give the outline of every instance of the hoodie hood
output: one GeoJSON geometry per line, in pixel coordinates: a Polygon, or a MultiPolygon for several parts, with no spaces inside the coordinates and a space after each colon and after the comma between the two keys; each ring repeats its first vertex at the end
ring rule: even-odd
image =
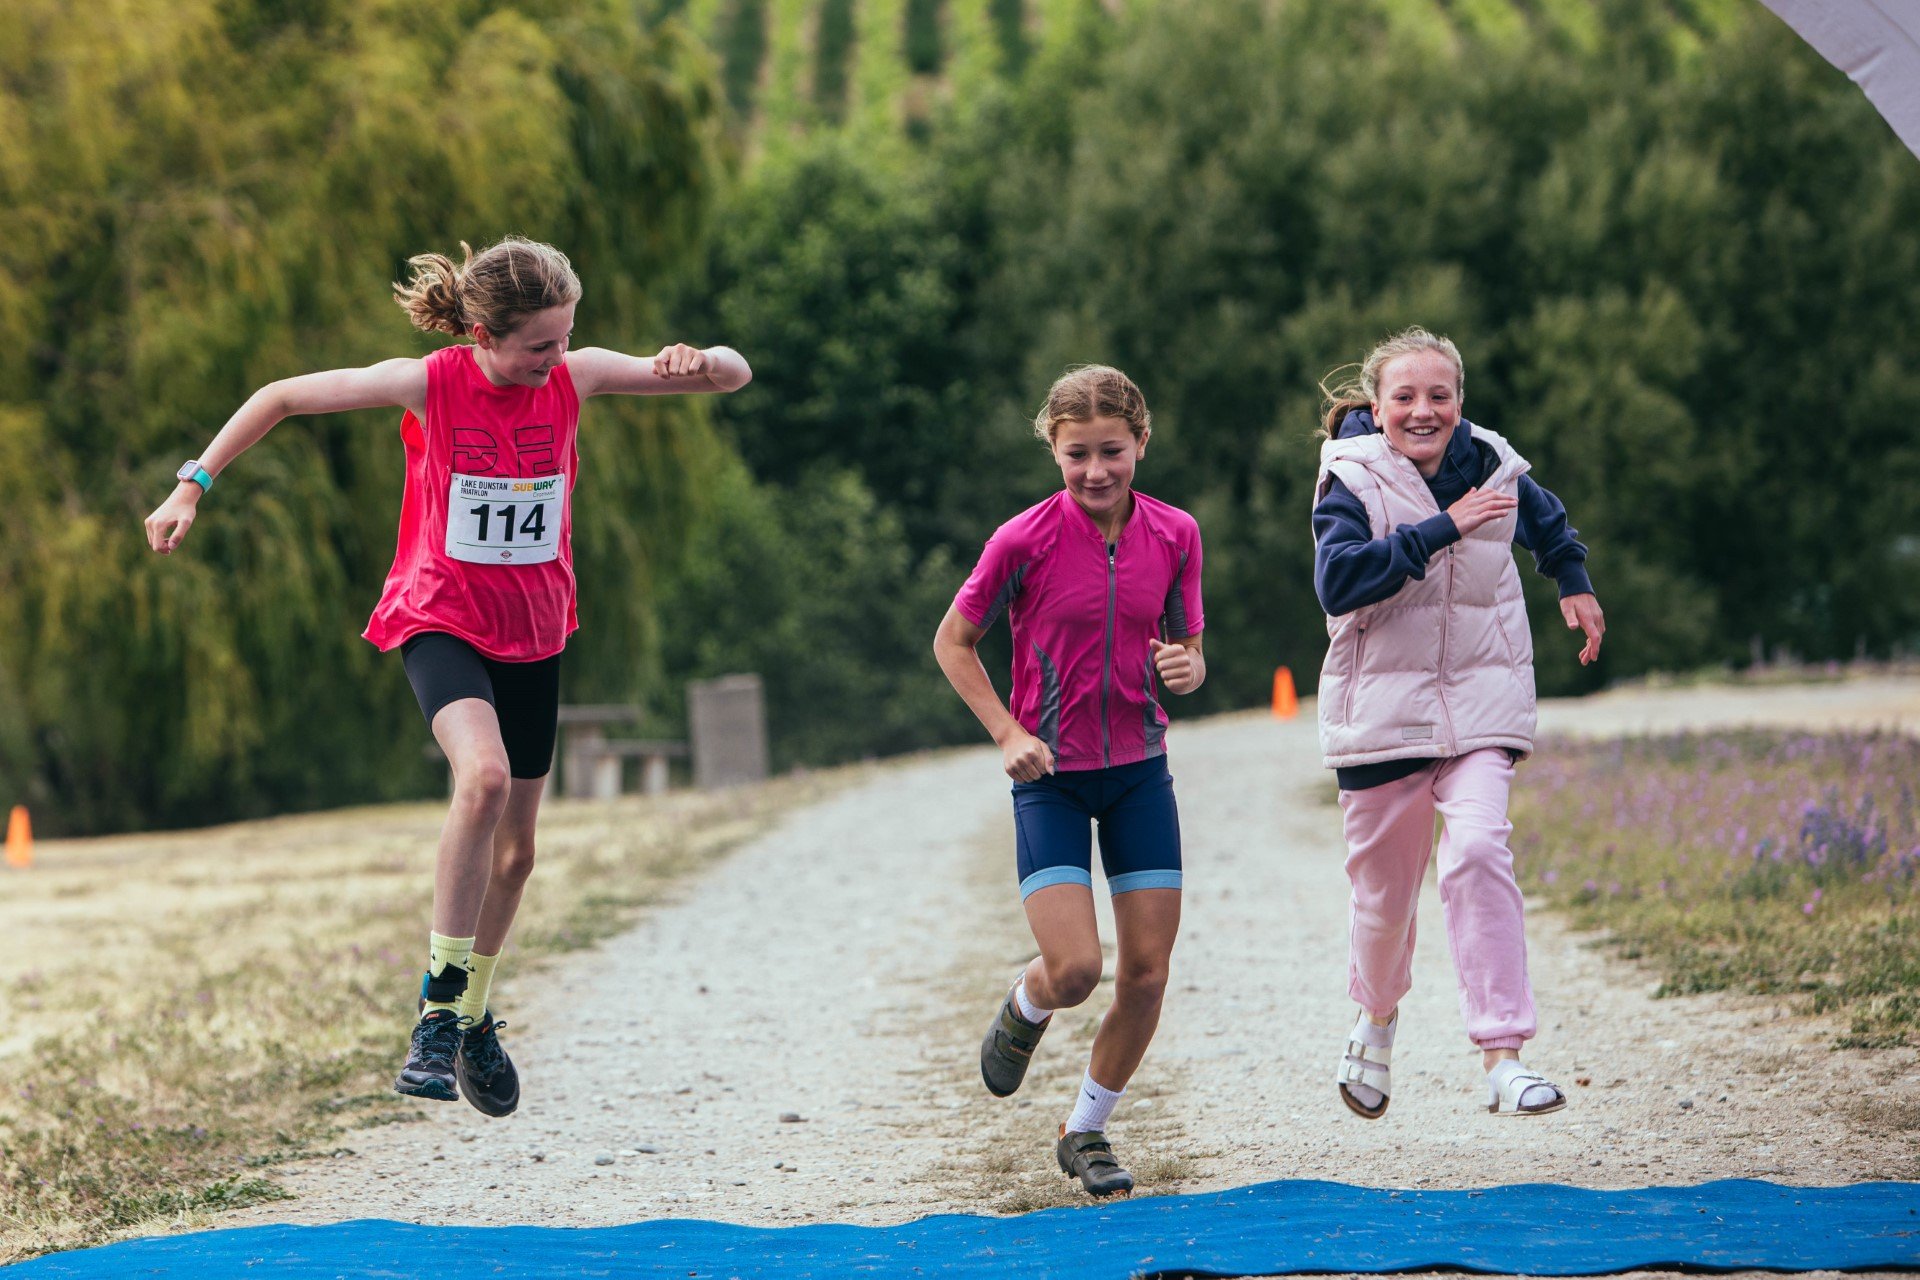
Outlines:
{"type": "MultiPolygon", "coordinates": [[[[1483,483],[1499,468],[1499,456],[1489,443],[1474,439],[1471,421],[1462,417],[1451,436],[1438,473],[1428,481],[1429,486],[1437,490],[1464,492],[1483,483]]],[[[1356,408],[1346,413],[1335,434],[1336,440],[1383,433],[1367,408],[1356,408]]]]}

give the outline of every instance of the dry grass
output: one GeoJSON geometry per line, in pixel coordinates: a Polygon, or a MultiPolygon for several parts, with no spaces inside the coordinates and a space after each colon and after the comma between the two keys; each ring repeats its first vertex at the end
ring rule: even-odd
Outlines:
{"type": "Polygon", "coordinates": [[[1858,1096],[1852,1100],[1849,1109],[1852,1117],[1862,1131],[1870,1134],[1911,1133],[1920,1132],[1920,1101],[1876,1094],[1858,1096]]]}
{"type": "MultiPolygon", "coordinates": [[[[32,869],[0,874],[0,988],[7,1009],[0,1058],[0,1262],[203,1221],[210,1212],[281,1196],[259,1168],[331,1147],[343,1131],[412,1119],[407,1102],[389,1091],[424,957],[433,854],[445,806],[420,804],[309,815],[194,832],[41,843],[32,869]]],[[[588,945],[618,929],[681,880],[762,830],[775,815],[840,783],[844,773],[713,794],[681,793],[659,799],[553,803],[542,812],[538,867],[503,969],[588,945]]]]}

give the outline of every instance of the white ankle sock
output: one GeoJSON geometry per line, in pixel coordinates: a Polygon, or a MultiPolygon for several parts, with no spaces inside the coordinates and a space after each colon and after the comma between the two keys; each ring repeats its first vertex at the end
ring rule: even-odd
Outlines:
{"type": "Polygon", "coordinates": [[[1073,1133],[1103,1131],[1118,1101],[1124,1093],[1124,1089],[1116,1091],[1104,1088],[1088,1073],[1084,1077],[1076,1105],[1066,1124],[1066,1132],[1073,1133]]]}
{"type": "Polygon", "coordinates": [[[1030,1003],[1026,995],[1024,971],[1014,988],[1014,997],[1017,1010],[1022,1018],[1032,1024],[1039,1024],[1051,1015],[1052,1010],[1041,1008],[1030,1003]]]}

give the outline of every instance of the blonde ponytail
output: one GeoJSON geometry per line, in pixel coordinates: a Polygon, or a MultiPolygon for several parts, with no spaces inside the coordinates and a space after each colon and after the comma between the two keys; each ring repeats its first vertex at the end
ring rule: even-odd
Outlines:
{"type": "Polygon", "coordinates": [[[416,328],[466,337],[480,326],[496,337],[508,335],[533,313],[579,301],[582,289],[568,258],[555,247],[512,235],[476,255],[466,241],[460,242],[464,260],[457,266],[446,256],[434,253],[416,255],[407,262],[414,272],[408,284],[393,284],[394,297],[416,328]]]}

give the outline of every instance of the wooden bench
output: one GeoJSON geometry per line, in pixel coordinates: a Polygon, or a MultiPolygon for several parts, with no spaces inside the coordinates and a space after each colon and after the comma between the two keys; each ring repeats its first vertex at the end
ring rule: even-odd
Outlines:
{"type": "Polygon", "coordinates": [[[570,741],[563,775],[564,795],[577,798],[612,799],[621,795],[625,759],[637,758],[641,761],[640,782],[641,793],[650,796],[664,794],[670,787],[669,760],[689,755],[687,743],[667,740],[625,739],[599,739],[570,741]]]}
{"type": "MultiPolygon", "coordinates": [[[[640,759],[640,793],[651,796],[665,793],[670,787],[670,760],[689,757],[689,745],[683,741],[608,737],[608,726],[639,724],[645,716],[641,707],[624,704],[563,705],[558,709],[560,777],[563,795],[569,798],[613,799],[621,795],[625,760],[640,759]]],[[[437,743],[430,741],[424,750],[429,758],[445,759],[437,743]]]]}
{"type": "Polygon", "coordinates": [[[644,718],[642,707],[626,704],[585,704],[560,706],[558,715],[561,740],[560,760],[563,795],[570,798],[612,799],[621,794],[624,760],[637,757],[641,762],[641,793],[648,795],[662,794],[669,788],[669,760],[688,755],[687,743],[677,741],[609,738],[609,725],[638,725],[644,718]]]}

